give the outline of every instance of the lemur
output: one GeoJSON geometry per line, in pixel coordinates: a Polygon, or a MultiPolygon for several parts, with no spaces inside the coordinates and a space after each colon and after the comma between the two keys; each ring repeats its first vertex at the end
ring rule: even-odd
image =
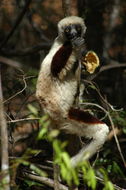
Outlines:
{"type": "Polygon", "coordinates": [[[78,75],[80,75],[80,53],[85,44],[84,40],[84,36],[86,29],[83,19],[77,16],[71,16],[63,19],[58,23],[58,35],[55,40],[49,52],[43,61],[41,65],[40,72],[38,78],[37,85],[36,96],[44,111],[46,113],[49,115],[53,122],[55,127],[60,130],[63,130],[67,133],[71,134],[75,134],[79,136],[88,138],[92,139],[89,143],[80,150],[76,155],[71,158],[71,164],[74,168],[82,161],[89,158],[96,153],[106,140],[109,130],[108,126],[104,123],[89,113],[75,106],[76,95],[78,91],[79,85],[78,75]]]}

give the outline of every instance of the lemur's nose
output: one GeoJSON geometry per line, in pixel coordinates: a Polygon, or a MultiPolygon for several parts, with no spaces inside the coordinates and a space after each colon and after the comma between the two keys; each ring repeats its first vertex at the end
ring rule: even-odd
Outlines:
{"type": "Polygon", "coordinates": [[[75,28],[72,28],[71,31],[71,38],[73,38],[77,36],[77,32],[75,28]]]}

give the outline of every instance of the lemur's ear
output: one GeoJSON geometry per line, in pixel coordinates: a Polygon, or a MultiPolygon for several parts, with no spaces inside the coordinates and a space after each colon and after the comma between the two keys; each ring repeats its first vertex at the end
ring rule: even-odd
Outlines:
{"type": "Polygon", "coordinates": [[[100,61],[99,62],[99,57],[97,55],[94,51],[88,51],[85,56],[82,56],[82,58],[81,63],[86,67],[86,71],[90,73],[90,74],[94,73],[96,69],[99,65],[100,61]]]}

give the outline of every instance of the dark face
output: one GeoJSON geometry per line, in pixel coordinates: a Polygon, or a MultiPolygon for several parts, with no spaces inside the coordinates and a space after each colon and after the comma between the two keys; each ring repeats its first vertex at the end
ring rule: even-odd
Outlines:
{"type": "Polygon", "coordinates": [[[68,40],[71,40],[76,38],[81,37],[82,28],[80,24],[72,24],[70,25],[65,27],[64,30],[65,35],[68,40]]]}

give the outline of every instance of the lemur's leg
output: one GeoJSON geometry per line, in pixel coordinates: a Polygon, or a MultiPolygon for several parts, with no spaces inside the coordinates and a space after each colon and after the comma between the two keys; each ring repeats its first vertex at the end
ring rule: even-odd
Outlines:
{"type": "Polygon", "coordinates": [[[90,114],[79,109],[72,108],[69,112],[70,125],[71,129],[69,130],[73,130],[73,133],[77,134],[80,136],[84,136],[89,138],[92,139],[90,143],[85,146],[80,150],[78,154],[71,158],[71,163],[73,167],[76,167],[78,163],[88,159],[98,151],[99,149],[104,143],[107,137],[109,130],[108,126],[104,123],[99,120],[90,114]]]}

